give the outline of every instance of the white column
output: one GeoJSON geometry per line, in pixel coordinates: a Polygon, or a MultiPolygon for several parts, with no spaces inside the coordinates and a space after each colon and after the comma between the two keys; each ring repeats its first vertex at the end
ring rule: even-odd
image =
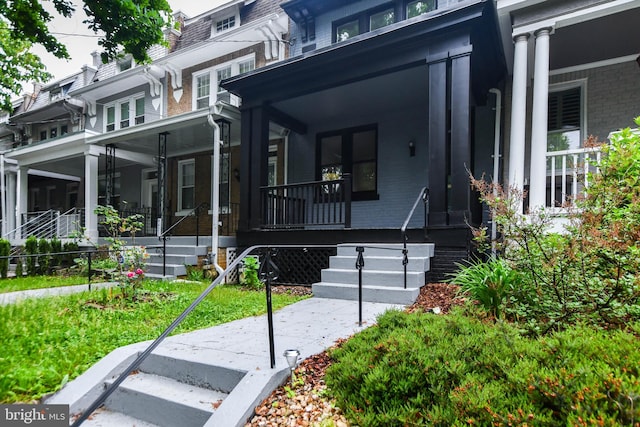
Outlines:
{"type": "MultiPolygon", "coordinates": [[[[15,207],[16,228],[22,226],[22,216],[27,213],[28,207],[28,168],[24,167],[18,167],[17,172],[17,199],[15,207]]],[[[17,233],[15,237],[17,239],[29,237],[27,236],[22,236],[21,233],[17,233]]]]}
{"type": "MultiPolygon", "coordinates": [[[[509,173],[508,182],[510,187],[522,191],[524,184],[525,140],[527,80],[527,50],[529,34],[522,34],[514,37],[515,43],[511,111],[511,126],[509,152],[509,173]]],[[[519,212],[522,212],[522,203],[520,200],[519,207],[519,212]]]]}
{"type": "Polygon", "coordinates": [[[7,188],[5,176],[5,160],[4,155],[2,152],[0,155],[0,202],[1,206],[2,222],[1,233],[0,237],[4,238],[9,230],[7,226],[8,219],[7,214],[7,188]]]}
{"type": "Polygon", "coordinates": [[[87,152],[85,154],[85,174],[84,178],[85,200],[85,236],[89,238],[91,242],[97,243],[98,239],[98,231],[97,216],[94,212],[98,203],[98,163],[99,155],[87,152]]]}
{"type": "Polygon", "coordinates": [[[532,211],[544,208],[546,204],[546,155],[547,147],[549,69],[549,42],[550,28],[545,28],[536,31],[534,69],[532,126],[530,168],[529,210],[532,211]]]}
{"type": "Polygon", "coordinates": [[[6,193],[7,213],[6,220],[7,232],[13,231],[16,227],[16,218],[15,214],[16,198],[16,177],[15,173],[10,171],[11,172],[6,173],[6,193]]]}

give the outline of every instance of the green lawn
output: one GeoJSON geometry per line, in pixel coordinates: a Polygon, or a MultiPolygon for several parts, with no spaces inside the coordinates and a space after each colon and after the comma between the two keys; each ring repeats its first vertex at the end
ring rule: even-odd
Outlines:
{"type": "MultiPolygon", "coordinates": [[[[87,276],[70,276],[66,277],[50,276],[26,276],[19,278],[0,279],[0,293],[4,293],[27,290],[47,288],[68,286],[75,285],[87,284],[87,276]]],[[[102,280],[93,277],[92,282],[95,283],[102,280]]]]}
{"type": "MultiPolygon", "coordinates": [[[[175,284],[147,281],[143,289],[149,293],[148,301],[114,308],[104,308],[101,303],[112,291],[102,290],[58,297],[31,299],[0,307],[0,403],[30,402],[57,390],[69,380],[75,378],[111,351],[121,346],[155,338],[192,302],[207,285],[203,284],[183,283],[175,284]]],[[[222,286],[215,289],[185,320],[175,333],[181,333],[267,312],[264,292],[242,290],[232,286],[222,286]]],[[[280,308],[303,298],[287,295],[273,295],[273,309],[280,308]]]]}

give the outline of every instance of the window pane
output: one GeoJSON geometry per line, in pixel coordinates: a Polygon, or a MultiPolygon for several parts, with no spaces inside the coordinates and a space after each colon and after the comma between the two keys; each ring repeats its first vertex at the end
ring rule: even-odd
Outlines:
{"type": "Polygon", "coordinates": [[[354,163],[353,168],[352,181],[352,189],[354,192],[365,191],[376,191],[376,162],[364,162],[362,163],[354,163]]]}
{"type": "Polygon", "coordinates": [[[68,126],[66,125],[62,125],[61,128],[61,135],[64,135],[68,133],[68,126]]]}
{"type": "Polygon", "coordinates": [[[250,60],[244,61],[240,63],[239,64],[239,72],[240,74],[245,73],[251,71],[256,68],[255,67],[255,63],[254,58],[250,60]]]}
{"type": "Polygon", "coordinates": [[[115,107],[112,106],[107,108],[107,122],[108,124],[116,122],[115,121],[115,107]]]}
{"type": "Polygon", "coordinates": [[[57,136],[57,128],[51,128],[50,133],[50,137],[52,138],[56,138],[57,136]]]}
{"type": "Polygon", "coordinates": [[[375,160],[376,156],[376,130],[367,130],[369,131],[359,132],[353,134],[353,161],[357,162],[365,160],[375,160]]]}
{"type": "Polygon", "coordinates": [[[210,76],[211,75],[208,74],[200,76],[197,79],[197,98],[199,99],[204,97],[208,97],[210,93],[210,76]]]}
{"type": "Polygon", "coordinates": [[[224,79],[231,77],[231,68],[230,66],[225,68],[217,70],[217,82],[219,83],[224,79]]]}
{"type": "Polygon", "coordinates": [[[411,18],[428,12],[435,9],[435,0],[427,0],[423,1],[412,1],[407,4],[407,18],[411,18]]]}
{"type": "Polygon", "coordinates": [[[135,123],[136,125],[144,123],[145,105],[144,98],[139,98],[135,100],[135,110],[136,108],[135,117],[135,123]]]}
{"type": "Polygon", "coordinates": [[[370,30],[374,30],[392,24],[395,20],[395,16],[394,9],[389,9],[384,11],[371,15],[370,20],[370,30]]]}
{"type": "Polygon", "coordinates": [[[182,203],[181,210],[186,210],[195,208],[194,203],[194,190],[193,186],[188,188],[183,188],[182,193],[182,203]]]}
{"type": "Polygon", "coordinates": [[[195,164],[193,163],[187,163],[182,165],[182,185],[185,186],[193,186],[195,182],[195,164]]]}
{"type": "Polygon", "coordinates": [[[341,25],[337,26],[336,31],[336,41],[338,42],[343,41],[358,35],[360,33],[359,28],[359,21],[355,20],[355,21],[348,22],[341,25]]]}
{"type": "Polygon", "coordinates": [[[120,126],[121,128],[125,128],[129,126],[129,102],[125,102],[121,104],[120,105],[120,126]]]}
{"type": "Polygon", "coordinates": [[[342,136],[340,135],[326,137],[321,139],[321,175],[322,180],[326,180],[339,179],[342,175],[342,136]]]}

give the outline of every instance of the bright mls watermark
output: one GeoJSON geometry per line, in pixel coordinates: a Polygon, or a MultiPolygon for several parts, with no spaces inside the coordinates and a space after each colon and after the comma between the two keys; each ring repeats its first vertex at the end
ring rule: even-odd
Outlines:
{"type": "Polygon", "coordinates": [[[25,404],[0,404],[0,427],[13,427],[20,426],[43,427],[68,427],[69,423],[69,405],[56,404],[52,405],[42,404],[33,405],[25,404]]]}

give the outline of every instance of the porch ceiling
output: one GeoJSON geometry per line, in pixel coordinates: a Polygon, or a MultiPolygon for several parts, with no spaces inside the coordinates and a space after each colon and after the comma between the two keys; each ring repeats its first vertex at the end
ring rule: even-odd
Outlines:
{"type": "Polygon", "coordinates": [[[310,124],[335,121],[346,115],[368,117],[411,108],[426,111],[428,99],[428,73],[426,64],[392,73],[363,80],[284,100],[273,104],[275,108],[306,124],[310,124]]]}

